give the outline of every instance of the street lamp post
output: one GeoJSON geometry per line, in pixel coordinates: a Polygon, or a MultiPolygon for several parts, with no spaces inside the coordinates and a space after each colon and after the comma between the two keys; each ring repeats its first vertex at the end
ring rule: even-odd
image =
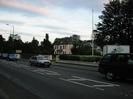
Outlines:
{"type": "Polygon", "coordinates": [[[94,26],[93,28],[94,21],[93,16],[94,18],[93,13],[94,13],[92,8],[92,56],[94,56],[94,33],[93,35],[94,26]]]}
{"type": "Polygon", "coordinates": [[[14,35],[14,25],[7,24],[5,25],[12,26],[13,30],[13,37],[14,35]]]}
{"type": "Polygon", "coordinates": [[[14,39],[14,25],[10,24],[12,25],[9,24],[7,24],[5,25],[12,26],[12,30],[13,34],[12,36],[13,44],[13,50],[15,50],[15,46],[14,39]]]}

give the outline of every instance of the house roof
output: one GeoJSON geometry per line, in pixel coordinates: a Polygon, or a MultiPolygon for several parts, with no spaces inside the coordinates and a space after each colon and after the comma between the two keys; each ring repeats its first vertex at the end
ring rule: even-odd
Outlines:
{"type": "Polygon", "coordinates": [[[71,37],[66,37],[64,38],[56,38],[54,42],[54,45],[58,45],[67,44],[73,44],[73,41],[71,37]]]}

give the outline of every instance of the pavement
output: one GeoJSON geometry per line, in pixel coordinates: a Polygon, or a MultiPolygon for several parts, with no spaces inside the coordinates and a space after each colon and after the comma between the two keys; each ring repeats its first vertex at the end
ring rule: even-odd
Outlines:
{"type": "Polygon", "coordinates": [[[62,63],[67,64],[78,65],[87,66],[98,67],[98,62],[89,62],[77,61],[65,60],[57,60],[56,63],[62,63]]]}
{"type": "Polygon", "coordinates": [[[93,71],[97,72],[98,70],[98,62],[85,62],[77,61],[63,60],[59,60],[54,63],[52,64],[55,66],[67,68],[79,69],[86,70],[93,71]]]}

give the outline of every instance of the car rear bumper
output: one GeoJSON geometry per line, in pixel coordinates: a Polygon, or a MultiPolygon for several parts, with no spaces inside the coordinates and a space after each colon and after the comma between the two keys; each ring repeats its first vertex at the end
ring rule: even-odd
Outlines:
{"type": "Polygon", "coordinates": [[[41,66],[50,66],[52,64],[48,62],[44,62],[46,63],[37,63],[41,66]]]}

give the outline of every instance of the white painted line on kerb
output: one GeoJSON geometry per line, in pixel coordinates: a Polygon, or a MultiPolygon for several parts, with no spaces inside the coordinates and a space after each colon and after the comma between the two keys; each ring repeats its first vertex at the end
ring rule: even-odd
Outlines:
{"type": "Polygon", "coordinates": [[[77,76],[71,76],[78,79],[83,79],[94,82],[107,85],[119,86],[121,85],[111,83],[100,81],[91,79],[79,77],[77,76]]]}
{"type": "Polygon", "coordinates": [[[62,78],[58,78],[61,80],[69,82],[75,84],[87,87],[92,88],[94,88],[101,91],[105,91],[104,90],[103,88],[99,88],[85,84],[74,81],[69,80],[62,78]]]}

